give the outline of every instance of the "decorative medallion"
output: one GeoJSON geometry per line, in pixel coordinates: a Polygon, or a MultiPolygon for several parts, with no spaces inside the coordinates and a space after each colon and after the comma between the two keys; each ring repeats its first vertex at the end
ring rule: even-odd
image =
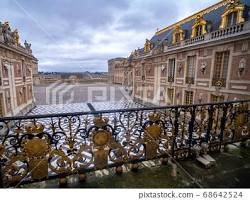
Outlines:
{"type": "Polygon", "coordinates": [[[152,139],[158,139],[160,137],[161,133],[161,126],[157,124],[152,124],[154,125],[151,125],[147,127],[146,127],[145,131],[151,138],[152,139]]]}
{"type": "Polygon", "coordinates": [[[25,143],[23,150],[26,156],[30,158],[33,157],[45,157],[49,150],[49,146],[46,140],[37,138],[34,138],[25,143]]]}
{"type": "Polygon", "coordinates": [[[102,130],[98,130],[100,131],[96,131],[93,135],[93,143],[97,146],[103,146],[108,144],[110,140],[110,133],[108,131],[102,130]]]}
{"type": "Polygon", "coordinates": [[[33,138],[25,143],[23,150],[24,154],[26,157],[26,161],[28,162],[29,170],[31,173],[32,179],[35,180],[40,180],[48,177],[48,160],[46,157],[46,156],[49,152],[49,146],[46,140],[37,138],[33,138]]]}

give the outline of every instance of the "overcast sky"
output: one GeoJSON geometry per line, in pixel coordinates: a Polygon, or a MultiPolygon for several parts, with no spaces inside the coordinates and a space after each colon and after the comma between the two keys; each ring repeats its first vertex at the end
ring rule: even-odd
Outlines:
{"type": "Polygon", "coordinates": [[[165,0],[1,0],[0,21],[9,21],[12,29],[18,28],[20,33],[21,41],[27,40],[32,43],[33,54],[39,59],[39,71],[72,71],[76,72],[83,71],[107,71],[107,60],[116,57],[127,57],[132,50],[143,46],[146,38],[151,38],[154,34],[157,28],[163,28],[208,6],[218,2],[218,0],[179,0],[175,1],[165,0]]]}

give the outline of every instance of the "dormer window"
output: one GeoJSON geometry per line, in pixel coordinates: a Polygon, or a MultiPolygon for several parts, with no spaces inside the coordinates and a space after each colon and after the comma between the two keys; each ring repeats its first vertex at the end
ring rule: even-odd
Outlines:
{"type": "Polygon", "coordinates": [[[178,43],[184,40],[184,31],[180,28],[182,27],[178,26],[174,29],[176,30],[173,32],[173,38],[172,42],[173,44],[178,43]]]}
{"type": "Polygon", "coordinates": [[[233,25],[237,24],[237,18],[238,12],[230,12],[232,13],[228,14],[227,19],[227,24],[228,28],[229,26],[233,26],[233,25]]]}
{"type": "Polygon", "coordinates": [[[198,36],[202,35],[202,25],[198,25],[196,28],[196,36],[198,36]]]}
{"type": "Polygon", "coordinates": [[[176,33],[175,36],[175,43],[177,43],[181,41],[180,38],[180,33],[176,33]]]}
{"type": "Polygon", "coordinates": [[[192,27],[192,35],[191,37],[193,38],[199,36],[200,36],[206,33],[206,26],[207,22],[204,20],[202,16],[198,15],[197,14],[196,19],[194,25],[192,27]]]}
{"type": "Polygon", "coordinates": [[[233,0],[229,2],[225,11],[221,16],[222,19],[221,22],[220,28],[223,29],[227,27],[232,26],[236,24],[243,23],[245,21],[243,17],[244,6],[241,4],[239,0],[233,0]]]}

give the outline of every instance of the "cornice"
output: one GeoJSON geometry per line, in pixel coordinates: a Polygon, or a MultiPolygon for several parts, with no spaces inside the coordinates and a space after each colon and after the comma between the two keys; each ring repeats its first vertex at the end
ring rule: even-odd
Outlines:
{"type": "Polygon", "coordinates": [[[204,42],[191,45],[184,46],[176,49],[172,49],[168,51],[160,53],[160,54],[151,55],[146,57],[140,57],[133,59],[138,61],[143,59],[145,60],[155,58],[161,56],[170,55],[176,53],[180,53],[184,52],[188,50],[194,50],[206,47],[210,47],[219,45],[226,44],[233,42],[239,41],[250,38],[250,31],[246,31],[245,33],[222,39],[218,39],[214,40],[204,41],[204,42]]]}
{"type": "Polygon", "coordinates": [[[27,53],[20,50],[16,48],[14,48],[10,46],[5,45],[4,43],[0,42],[0,47],[16,53],[20,54],[33,60],[37,62],[39,60],[31,54],[27,54],[27,53]]]}

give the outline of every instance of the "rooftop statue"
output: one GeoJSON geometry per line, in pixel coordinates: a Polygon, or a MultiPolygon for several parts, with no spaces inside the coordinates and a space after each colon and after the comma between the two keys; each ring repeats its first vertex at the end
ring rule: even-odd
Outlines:
{"type": "Polygon", "coordinates": [[[16,46],[19,46],[20,42],[19,44],[19,38],[20,40],[19,34],[17,29],[16,28],[12,34],[13,38],[13,42],[14,42],[16,46]]]}
{"type": "Polygon", "coordinates": [[[31,46],[32,45],[25,40],[24,45],[26,50],[30,53],[32,53],[31,46]]]}
{"type": "Polygon", "coordinates": [[[4,42],[4,38],[2,30],[3,29],[2,26],[3,26],[1,22],[0,23],[0,42],[4,42]]]}
{"type": "Polygon", "coordinates": [[[9,25],[9,22],[4,22],[4,24],[2,26],[2,33],[4,38],[4,42],[8,44],[14,44],[13,33],[12,34],[11,29],[9,25]]]}
{"type": "MultiPolygon", "coordinates": [[[[13,32],[10,27],[9,22],[3,22],[5,23],[0,22],[0,42],[2,42],[8,45],[16,46],[17,47],[21,46],[20,43],[20,38],[18,30],[16,28],[13,32]]],[[[31,54],[32,52],[31,48],[31,44],[29,43],[25,40],[24,44],[24,48],[25,48],[27,52],[31,54]]]]}

